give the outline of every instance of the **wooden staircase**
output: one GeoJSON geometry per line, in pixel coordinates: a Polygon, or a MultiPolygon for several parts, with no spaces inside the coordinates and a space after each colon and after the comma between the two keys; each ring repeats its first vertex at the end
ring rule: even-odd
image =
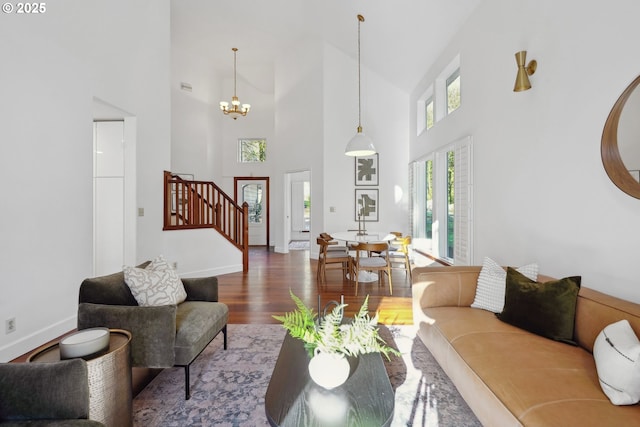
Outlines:
{"type": "Polygon", "coordinates": [[[213,182],[204,181],[186,180],[168,171],[164,171],[164,223],[163,230],[174,230],[204,228],[212,228],[216,230],[243,253],[243,272],[248,272],[248,204],[239,205],[213,182]]]}

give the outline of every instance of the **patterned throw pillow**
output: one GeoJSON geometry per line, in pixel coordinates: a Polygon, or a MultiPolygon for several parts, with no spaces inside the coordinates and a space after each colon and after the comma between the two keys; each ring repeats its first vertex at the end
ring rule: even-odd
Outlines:
{"type": "Polygon", "coordinates": [[[129,287],[134,297],[140,306],[157,306],[178,304],[184,301],[187,297],[184,286],[177,273],[161,255],[156,258],[144,269],[126,266],[123,267],[125,282],[129,287]]]}
{"type": "Polygon", "coordinates": [[[634,405],[640,401],[640,343],[628,320],[624,319],[607,326],[600,332],[595,342],[593,352],[600,384],[603,391],[614,405],[634,405]]]}
{"type": "MultiPolygon", "coordinates": [[[[504,268],[489,257],[485,257],[481,271],[479,275],[475,297],[471,307],[483,309],[496,313],[502,312],[505,300],[506,276],[507,274],[504,268]]],[[[529,264],[516,269],[530,279],[536,281],[538,273],[538,264],[529,264]]]]}

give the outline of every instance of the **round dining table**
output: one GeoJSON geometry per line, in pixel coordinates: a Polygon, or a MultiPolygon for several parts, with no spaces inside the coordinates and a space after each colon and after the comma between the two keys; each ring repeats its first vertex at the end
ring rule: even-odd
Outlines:
{"type": "MultiPolygon", "coordinates": [[[[396,236],[390,233],[371,231],[366,231],[364,235],[356,230],[352,231],[341,231],[329,233],[333,239],[346,242],[347,247],[349,247],[351,243],[376,243],[383,242],[388,243],[394,240],[396,236]]],[[[366,271],[360,271],[358,278],[358,282],[374,282],[378,280],[378,274],[366,271]]]]}
{"type": "Polygon", "coordinates": [[[330,233],[331,237],[335,239],[347,242],[347,244],[351,242],[356,243],[365,243],[390,242],[394,240],[396,236],[390,233],[381,232],[373,231],[367,231],[366,234],[361,234],[357,231],[341,231],[330,233]]]}

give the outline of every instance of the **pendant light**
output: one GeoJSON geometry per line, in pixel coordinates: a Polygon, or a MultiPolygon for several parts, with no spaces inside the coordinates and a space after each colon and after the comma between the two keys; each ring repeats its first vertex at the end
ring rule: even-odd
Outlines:
{"type": "Polygon", "coordinates": [[[360,23],[365,21],[363,15],[357,15],[358,23],[358,122],[357,133],[349,142],[345,150],[345,155],[352,156],[367,156],[375,154],[376,150],[371,139],[363,133],[361,121],[361,83],[360,46],[360,23]]]}
{"type": "Polygon", "coordinates": [[[220,108],[225,115],[231,115],[235,121],[239,115],[246,116],[250,109],[250,104],[241,104],[236,94],[237,79],[236,74],[236,58],[238,49],[234,47],[232,50],[234,53],[234,91],[232,99],[231,106],[229,106],[229,102],[223,101],[220,102],[220,108]]]}

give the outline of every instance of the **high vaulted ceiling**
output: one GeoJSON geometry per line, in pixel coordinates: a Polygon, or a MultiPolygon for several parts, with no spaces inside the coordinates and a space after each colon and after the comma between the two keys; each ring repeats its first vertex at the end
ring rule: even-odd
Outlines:
{"type": "Polygon", "coordinates": [[[366,21],[361,24],[361,61],[363,66],[371,69],[402,90],[409,92],[414,88],[445,46],[481,0],[171,0],[171,27],[172,49],[181,51],[185,57],[198,58],[196,66],[202,67],[203,63],[222,78],[231,78],[233,74],[233,46],[238,48],[238,79],[267,91],[272,83],[274,58],[285,54],[292,44],[308,38],[319,38],[334,46],[353,58],[357,58],[357,14],[363,15],[366,21]]]}

